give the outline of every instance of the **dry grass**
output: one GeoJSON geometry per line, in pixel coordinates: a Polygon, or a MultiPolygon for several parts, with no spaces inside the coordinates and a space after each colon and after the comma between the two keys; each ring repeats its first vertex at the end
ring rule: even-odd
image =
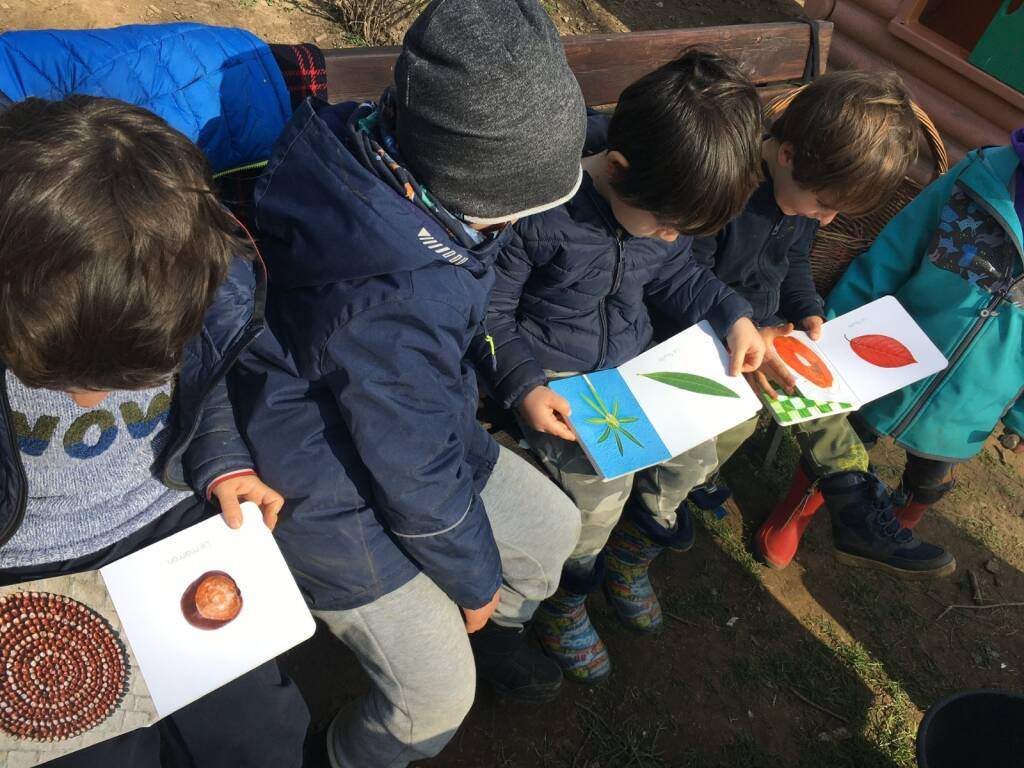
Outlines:
{"type": "Polygon", "coordinates": [[[321,0],[321,4],[326,12],[340,25],[345,29],[350,42],[356,45],[381,46],[400,44],[405,31],[413,19],[426,4],[426,0],[321,0]]]}

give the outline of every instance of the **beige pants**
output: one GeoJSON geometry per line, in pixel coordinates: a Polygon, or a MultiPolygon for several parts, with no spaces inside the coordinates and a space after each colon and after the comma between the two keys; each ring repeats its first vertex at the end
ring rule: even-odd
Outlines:
{"type": "Polygon", "coordinates": [[[631,493],[645,511],[663,528],[670,530],[676,526],[676,511],[691,489],[702,482],[717,466],[715,441],[711,440],[661,464],[605,482],[596,472],[579,444],[534,431],[522,424],[525,436],[531,448],[547,470],[579,508],[582,520],[580,539],[565,566],[572,570],[589,571],[611,534],[631,493]]]}

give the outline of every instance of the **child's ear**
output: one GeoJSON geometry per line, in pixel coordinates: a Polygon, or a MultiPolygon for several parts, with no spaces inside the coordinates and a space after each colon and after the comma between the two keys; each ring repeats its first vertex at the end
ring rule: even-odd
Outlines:
{"type": "Polygon", "coordinates": [[[780,166],[791,169],[793,166],[795,153],[793,145],[791,142],[784,142],[779,145],[778,154],[778,162],[780,166]]]}
{"type": "Polygon", "coordinates": [[[606,170],[609,177],[613,178],[622,170],[628,169],[629,163],[627,159],[623,154],[616,150],[612,150],[606,153],[606,170]]]}

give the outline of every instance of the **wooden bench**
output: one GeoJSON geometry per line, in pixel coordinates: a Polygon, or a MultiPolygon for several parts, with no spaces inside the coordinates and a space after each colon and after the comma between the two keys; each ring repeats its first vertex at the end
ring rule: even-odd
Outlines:
{"type": "MultiPolygon", "coordinates": [[[[710,46],[739,60],[746,68],[766,99],[785,91],[804,76],[812,49],[812,36],[816,33],[819,44],[818,73],[825,71],[833,28],[831,22],[813,21],[808,23],[787,22],[567,37],[563,39],[568,60],[580,84],[587,104],[593,106],[613,104],[626,86],[644,74],[675,58],[685,49],[692,46],[710,46]]],[[[394,63],[400,48],[378,48],[329,49],[325,51],[329,99],[333,102],[377,98],[393,80],[394,63]]]]}

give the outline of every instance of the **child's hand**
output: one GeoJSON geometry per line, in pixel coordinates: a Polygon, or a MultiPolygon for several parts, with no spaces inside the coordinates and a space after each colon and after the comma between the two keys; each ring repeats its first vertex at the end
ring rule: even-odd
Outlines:
{"type": "Polygon", "coordinates": [[[546,386],[537,386],[529,392],[519,405],[518,410],[521,418],[535,431],[552,435],[568,441],[576,441],[575,434],[568,425],[568,418],[572,410],[568,401],[546,386]]]}
{"type": "Polygon", "coordinates": [[[820,339],[822,326],[824,322],[824,318],[820,316],[809,316],[804,318],[800,322],[800,326],[808,335],[812,340],[816,341],[820,339]]]}
{"type": "Polygon", "coordinates": [[[481,608],[477,609],[471,609],[461,608],[464,618],[467,633],[471,634],[483,628],[499,604],[500,598],[500,588],[494,595],[489,603],[481,608]]]}
{"type": "Polygon", "coordinates": [[[759,329],[760,335],[765,344],[765,355],[759,370],[747,376],[755,392],[762,391],[772,399],[777,399],[778,395],[768,380],[776,381],[789,395],[795,394],[795,380],[787,366],[781,361],[774,348],[774,338],[787,335],[794,329],[792,323],[781,326],[770,326],[759,329]]]}
{"type": "Polygon", "coordinates": [[[215,483],[210,494],[217,499],[223,516],[230,528],[237,529],[242,525],[243,519],[240,504],[243,500],[256,503],[261,509],[265,525],[272,530],[276,526],[279,513],[284,503],[284,498],[277,492],[268,486],[254,473],[230,478],[215,483]]]}
{"type": "Polygon", "coordinates": [[[727,334],[726,343],[730,351],[730,375],[735,376],[757,370],[761,364],[765,354],[765,345],[757,329],[749,319],[744,317],[739,319],[732,325],[727,334]]]}

